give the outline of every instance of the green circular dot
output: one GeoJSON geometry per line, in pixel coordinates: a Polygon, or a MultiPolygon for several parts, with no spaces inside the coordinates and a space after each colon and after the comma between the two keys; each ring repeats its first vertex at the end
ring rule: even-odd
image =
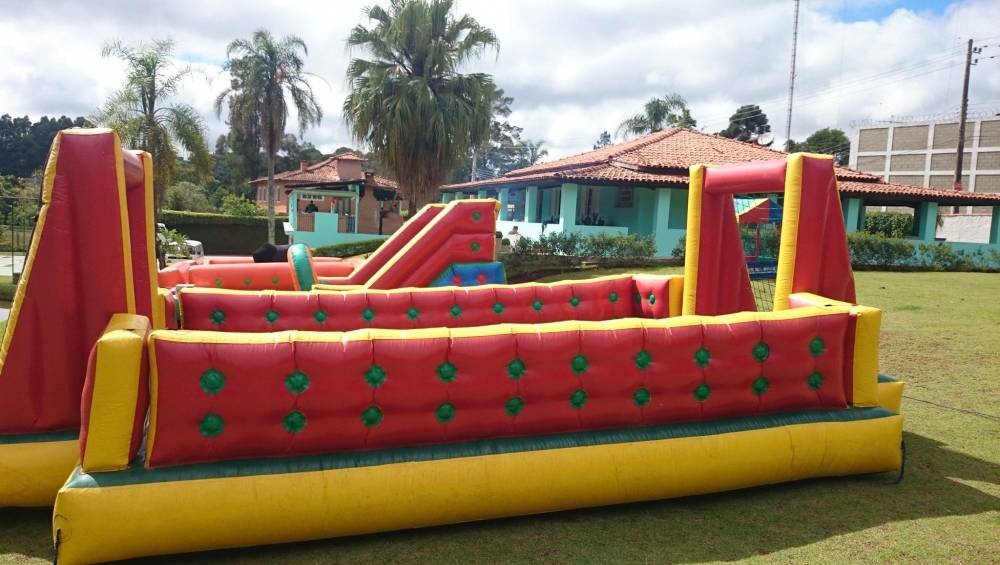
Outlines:
{"type": "Polygon", "coordinates": [[[825,345],[823,340],[819,337],[814,337],[811,341],[809,345],[809,349],[811,354],[815,357],[819,356],[823,353],[825,349],[825,345]]]}
{"type": "Polygon", "coordinates": [[[249,286],[252,284],[252,280],[250,278],[246,278],[243,280],[243,284],[247,286],[249,286]]]}
{"type": "Polygon", "coordinates": [[[503,313],[504,311],[504,305],[499,302],[495,302],[492,308],[495,313],[499,315],[503,313]]]}
{"type": "Polygon", "coordinates": [[[609,293],[608,298],[610,302],[615,303],[618,301],[619,297],[618,293],[614,291],[613,291],[609,293]]]}
{"type": "Polygon", "coordinates": [[[447,423],[454,419],[455,413],[456,411],[454,405],[446,402],[442,404],[437,408],[436,413],[437,420],[441,423],[447,423]]]}
{"type": "Polygon", "coordinates": [[[572,296],[569,301],[570,305],[575,308],[579,306],[580,302],[580,299],[576,296],[572,296]]]}
{"type": "Polygon", "coordinates": [[[641,302],[642,298],[640,293],[638,292],[637,292],[633,294],[633,299],[636,304],[641,304],[641,302]]]}
{"type": "Polygon", "coordinates": [[[814,390],[818,390],[822,385],[824,379],[820,372],[813,372],[808,378],[807,383],[809,387],[814,390]]]}
{"type": "Polygon", "coordinates": [[[418,319],[419,315],[419,311],[418,309],[414,307],[410,307],[407,311],[407,316],[410,320],[414,321],[418,319]]]}
{"type": "Polygon", "coordinates": [[[543,307],[543,304],[541,300],[535,299],[532,304],[532,309],[537,312],[541,311],[543,307]]]}
{"type": "Polygon", "coordinates": [[[462,308],[457,304],[453,304],[449,310],[450,314],[454,318],[459,318],[462,313],[462,308]]]}
{"type": "Polygon", "coordinates": [[[321,310],[314,312],[314,320],[319,323],[324,323],[328,318],[328,312],[321,310]]]}
{"type": "Polygon", "coordinates": [[[575,409],[580,409],[586,404],[587,400],[587,393],[581,389],[577,389],[570,395],[569,400],[570,405],[575,409]]]}
{"type": "Polygon", "coordinates": [[[437,367],[437,372],[438,378],[445,383],[449,383],[455,380],[457,373],[457,369],[454,364],[446,361],[437,367]]]}
{"type": "Polygon", "coordinates": [[[218,436],[224,431],[224,420],[219,416],[209,412],[199,423],[199,430],[202,435],[209,438],[218,436]]]}
{"type": "Polygon", "coordinates": [[[478,242],[472,242],[470,245],[470,250],[475,253],[479,251],[481,246],[478,242]]]}
{"type": "Polygon", "coordinates": [[[571,362],[571,366],[574,373],[578,375],[583,373],[587,371],[588,367],[588,361],[584,355],[580,354],[572,358],[571,362]]]}
{"type": "Polygon", "coordinates": [[[516,416],[522,411],[524,406],[524,402],[522,398],[518,397],[513,397],[505,403],[505,410],[508,415],[512,416],[516,416]]]}
{"type": "Polygon", "coordinates": [[[644,370],[648,368],[651,362],[651,356],[647,350],[642,350],[634,356],[634,360],[636,367],[640,369],[640,370],[644,370]]]}
{"type": "Polygon", "coordinates": [[[481,212],[477,211],[474,211],[471,216],[472,216],[473,221],[478,221],[480,220],[482,216],[481,212]]]}
{"type": "Polygon", "coordinates": [[[752,350],[752,354],[755,360],[762,362],[766,360],[769,356],[769,346],[762,341],[754,346],[752,350]]]}
{"type": "Polygon", "coordinates": [[[364,373],[364,378],[367,384],[373,388],[377,388],[383,385],[387,379],[387,375],[384,369],[376,364],[372,364],[364,373]]]}
{"type": "Polygon", "coordinates": [[[763,377],[758,377],[752,384],[752,390],[755,395],[760,396],[764,394],[768,389],[769,383],[767,379],[763,377]]]}
{"type": "Polygon", "coordinates": [[[212,395],[216,395],[224,388],[225,382],[225,378],[222,372],[214,368],[206,371],[202,374],[199,380],[199,384],[202,390],[207,394],[212,395]]]}
{"type": "Polygon", "coordinates": [[[361,417],[362,424],[366,427],[374,427],[380,424],[383,419],[383,412],[376,406],[370,406],[362,412],[361,417]]]}
{"type": "Polygon", "coordinates": [[[277,284],[280,282],[280,278],[277,276],[273,276],[271,279],[272,284],[277,284]]]}
{"type": "Polygon", "coordinates": [[[273,309],[268,311],[265,315],[265,320],[269,323],[275,323],[279,318],[279,314],[273,309]]]}
{"type": "Polygon", "coordinates": [[[650,293],[647,298],[648,301],[650,305],[654,305],[656,301],[656,297],[654,293],[650,293]]]}
{"type": "Polygon", "coordinates": [[[213,284],[217,287],[221,287],[223,284],[223,280],[220,278],[216,278],[213,282],[213,284]]]}
{"type": "Polygon", "coordinates": [[[514,358],[508,365],[507,370],[508,374],[511,379],[516,380],[520,379],[525,373],[526,368],[524,362],[518,358],[514,358]]]}
{"type": "Polygon", "coordinates": [[[374,319],[375,315],[375,311],[371,308],[365,307],[361,313],[361,317],[366,321],[370,321],[374,319]]]}
{"type": "Polygon", "coordinates": [[[310,381],[307,375],[301,371],[295,371],[288,375],[285,381],[286,388],[290,392],[297,395],[306,391],[309,387],[310,381]]]}
{"type": "Polygon", "coordinates": [[[212,323],[217,325],[223,323],[226,317],[225,313],[222,311],[217,309],[212,311],[210,315],[210,319],[212,323]]]}
{"type": "Polygon", "coordinates": [[[708,349],[702,347],[697,350],[694,355],[694,359],[697,365],[703,368],[707,366],[709,362],[710,358],[710,353],[708,349]]]}
{"type": "Polygon", "coordinates": [[[703,402],[708,399],[711,393],[711,387],[705,383],[702,383],[695,388],[693,392],[694,397],[700,402],[703,402]]]}
{"type": "Polygon", "coordinates": [[[642,407],[646,405],[650,402],[651,395],[648,389],[644,388],[639,388],[633,395],[633,401],[637,407],[642,407]]]}
{"type": "Polygon", "coordinates": [[[286,431],[293,434],[299,432],[306,426],[307,420],[306,416],[301,412],[296,410],[289,413],[283,420],[283,426],[286,431]]]}

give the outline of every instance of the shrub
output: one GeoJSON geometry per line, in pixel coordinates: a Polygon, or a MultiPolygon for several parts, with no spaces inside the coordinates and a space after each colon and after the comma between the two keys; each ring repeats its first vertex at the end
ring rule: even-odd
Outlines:
{"type": "Polygon", "coordinates": [[[683,235],[675,245],[671,252],[672,257],[677,258],[684,258],[686,251],[686,239],[683,235]]]}
{"type": "Polygon", "coordinates": [[[193,183],[185,181],[180,181],[168,187],[165,196],[165,207],[174,210],[201,212],[209,212],[213,209],[206,192],[203,188],[193,183]]]}
{"type": "Polygon", "coordinates": [[[227,194],[222,198],[220,210],[223,214],[232,216],[247,217],[263,216],[266,212],[253,201],[241,197],[233,194],[227,194]]]}
{"type": "Polygon", "coordinates": [[[856,265],[893,267],[911,264],[916,252],[915,248],[908,240],[886,237],[863,232],[848,234],[848,245],[852,263],[856,265]]]}
{"type": "Polygon", "coordinates": [[[903,238],[912,234],[914,217],[909,214],[897,212],[872,212],[866,214],[864,218],[864,232],[875,235],[881,235],[887,238],[903,238]]]}
{"type": "Polygon", "coordinates": [[[377,249],[384,243],[385,239],[373,239],[362,241],[317,247],[312,250],[313,256],[328,257],[348,257],[373,253],[377,249]]]}

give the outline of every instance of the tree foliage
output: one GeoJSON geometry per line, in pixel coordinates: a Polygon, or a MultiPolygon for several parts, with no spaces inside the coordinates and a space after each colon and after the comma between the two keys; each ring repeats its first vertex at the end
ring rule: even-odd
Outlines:
{"type": "Polygon", "coordinates": [[[55,118],[44,116],[34,123],[28,116],[12,117],[5,113],[0,119],[0,175],[11,175],[23,178],[30,177],[35,171],[44,167],[52,141],[58,131],[73,127],[85,127],[91,125],[84,117],[72,119],[66,116],[55,118]]]}
{"type": "Polygon", "coordinates": [[[612,142],[611,136],[609,132],[605,130],[599,136],[597,140],[593,146],[593,149],[599,149],[610,146],[612,142]]]}
{"type": "Polygon", "coordinates": [[[673,93],[660,97],[655,97],[646,102],[642,112],[626,119],[618,126],[617,133],[619,137],[639,136],[661,131],[668,128],[677,127],[694,128],[698,124],[691,115],[685,99],[678,94],[673,93]]]}
{"type": "Polygon", "coordinates": [[[370,58],[353,58],[346,71],[351,91],[344,103],[344,115],[355,138],[366,145],[393,173],[402,188],[417,205],[435,200],[435,189],[447,179],[449,172],[465,159],[472,148],[481,147],[491,136],[492,106],[496,90],[491,76],[481,73],[461,74],[460,68],[489,49],[497,49],[498,43],[495,33],[467,15],[453,14],[453,0],[391,0],[387,8],[375,5],[364,9],[371,26],[358,25],[353,28],[347,41],[349,47],[364,50],[370,58]]]}
{"type": "Polygon", "coordinates": [[[268,239],[272,244],[275,240],[274,227],[275,186],[274,179],[276,156],[285,137],[285,129],[290,107],[296,108],[300,131],[321,122],[322,110],[315,97],[304,69],[304,58],[309,52],[303,40],[295,36],[286,36],[279,40],[273,37],[267,30],[259,29],[248,39],[234,39],[227,48],[227,60],[223,68],[231,73],[230,86],[217,96],[215,105],[216,113],[221,116],[223,107],[227,105],[229,125],[244,137],[243,149],[247,150],[255,143],[264,150],[268,175],[267,192],[268,239]]]}
{"type": "Polygon", "coordinates": [[[801,152],[820,153],[833,155],[835,164],[843,166],[847,164],[850,151],[850,142],[845,133],[841,129],[827,127],[816,131],[800,143],[793,141],[789,142],[790,152],[801,152]]]}
{"type": "Polygon", "coordinates": [[[124,145],[146,151],[152,155],[154,170],[154,191],[157,212],[161,209],[167,187],[171,183],[178,158],[178,148],[185,150],[198,171],[206,180],[211,172],[211,156],[205,140],[205,129],[202,118],[194,108],[186,104],[177,103],[170,105],[165,102],[177,93],[182,82],[191,72],[188,66],[175,71],[172,59],[174,44],[172,40],[166,39],[129,46],[116,41],[105,44],[102,56],[120,58],[128,67],[125,83],[121,89],[109,98],[92,119],[94,123],[112,128],[117,132],[124,145]]]}
{"type": "Polygon", "coordinates": [[[548,151],[544,146],[544,141],[538,141],[522,138],[523,128],[513,125],[507,119],[512,112],[513,98],[505,95],[503,89],[497,88],[494,93],[491,107],[493,116],[490,127],[490,136],[486,143],[479,147],[471,148],[466,159],[453,170],[450,178],[451,182],[462,182],[471,180],[493,178],[514,170],[536,164],[548,155],[548,151]]]}
{"type": "MultiPolygon", "coordinates": [[[[223,196],[220,208],[221,213],[230,216],[251,217],[264,215],[264,211],[254,201],[231,194],[223,196]]],[[[268,217],[269,224],[273,223],[273,218],[268,217]]]]}
{"type": "Polygon", "coordinates": [[[727,128],[717,133],[721,136],[742,141],[749,141],[759,135],[771,131],[767,116],[758,105],[741,105],[729,119],[729,124],[727,128]]]}
{"type": "Polygon", "coordinates": [[[173,210],[199,212],[210,212],[215,210],[209,199],[206,191],[203,187],[188,181],[180,181],[173,184],[167,189],[164,204],[165,208],[173,210]]]}

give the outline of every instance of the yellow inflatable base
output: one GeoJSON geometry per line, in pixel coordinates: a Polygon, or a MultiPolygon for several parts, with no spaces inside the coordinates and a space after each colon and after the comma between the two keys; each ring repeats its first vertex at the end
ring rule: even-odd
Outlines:
{"type": "Polygon", "coordinates": [[[23,507],[52,506],[58,491],[78,463],[79,445],[76,439],[58,441],[47,441],[0,444],[0,507],[23,507]]]}
{"type": "Polygon", "coordinates": [[[865,420],[807,423],[711,435],[518,452],[315,471],[110,486],[63,487],[57,496],[53,530],[59,541],[58,560],[65,565],[164,554],[308,540],[709,493],[810,478],[899,470],[902,416],[893,415],[865,420]]]}

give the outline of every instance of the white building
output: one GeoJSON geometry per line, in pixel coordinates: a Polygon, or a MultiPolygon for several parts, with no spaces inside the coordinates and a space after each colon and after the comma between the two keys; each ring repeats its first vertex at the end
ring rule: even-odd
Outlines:
{"type": "MultiPolygon", "coordinates": [[[[959,123],[954,122],[924,122],[891,124],[862,128],[855,131],[851,144],[850,167],[859,170],[882,176],[887,182],[920,187],[953,188],[956,162],[959,123]]],[[[1000,116],[966,122],[962,183],[962,191],[1000,193],[1000,116]]],[[[941,208],[943,225],[938,228],[938,236],[954,241],[984,243],[989,240],[991,208],[987,206],[962,206],[941,208]]]]}

